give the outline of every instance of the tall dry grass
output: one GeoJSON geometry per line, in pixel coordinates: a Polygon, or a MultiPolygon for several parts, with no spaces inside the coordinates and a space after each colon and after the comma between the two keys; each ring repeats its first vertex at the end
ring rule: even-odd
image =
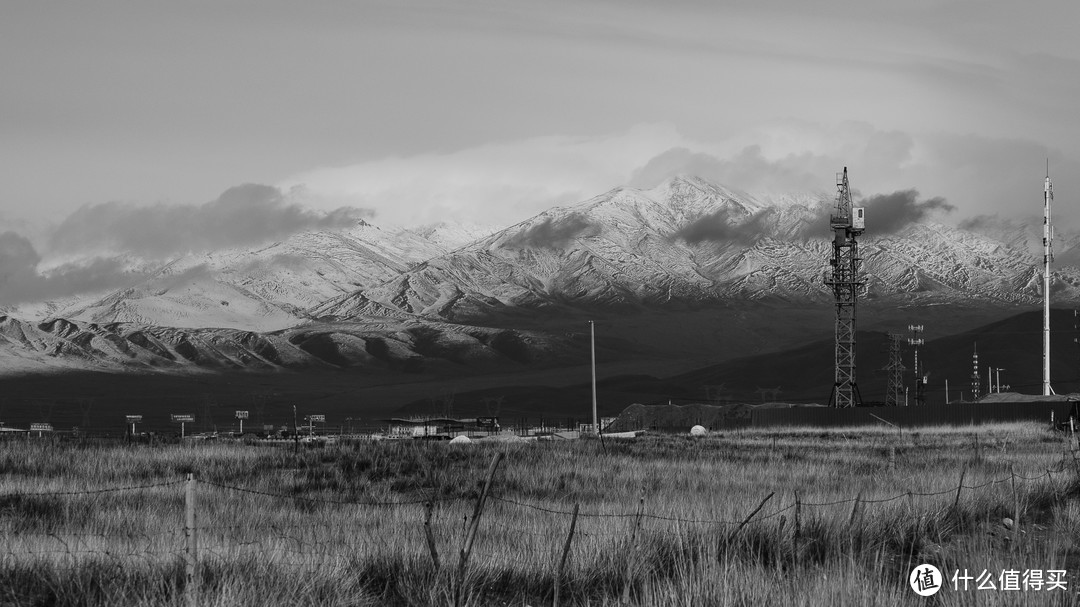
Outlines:
{"type": "MultiPolygon", "coordinates": [[[[1062,438],[1036,425],[1013,424],[897,433],[881,429],[742,431],[701,438],[652,434],[633,440],[477,444],[464,448],[423,441],[359,442],[293,451],[291,447],[212,443],[160,447],[110,446],[23,441],[0,443],[0,530],[8,547],[0,555],[0,603],[63,605],[180,605],[183,591],[183,476],[196,473],[200,558],[198,597],[203,605],[447,605],[453,593],[458,553],[487,467],[495,452],[504,452],[462,589],[466,604],[549,604],[573,504],[582,510],[560,588],[561,605],[619,604],[626,595],[632,605],[802,604],[897,605],[917,599],[905,583],[908,572],[922,562],[938,563],[941,569],[1065,568],[1074,573],[1079,512],[1074,462],[1062,438]],[[442,568],[434,568],[422,526],[426,500],[433,503],[432,529],[442,568]],[[1013,535],[1001,522],[1014,515],[1018,499],[1022,533],[1013,535]],[[774,494],[744,527],[739,524],[770,494],[774,494]],[[155,485],[105,493],[101,488],[155,485]],[[954,507],[961,474],[965,485],[954,507]]],[[[945,605],[985,604],[1009,596],[943,591],[936,600],[945,605]]],[[[1025,602],[1061,601],[1066,594],[1025,595],[1025,602]]]]}

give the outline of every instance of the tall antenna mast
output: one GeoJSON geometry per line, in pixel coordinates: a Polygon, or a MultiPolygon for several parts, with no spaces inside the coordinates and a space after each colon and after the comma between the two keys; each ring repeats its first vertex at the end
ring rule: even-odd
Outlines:
{"type": "Polygon", "coordinates": [[[1050,263],[1052,259],[1051,243],[1053,235],[1051,223],[1051,203],[1053,199],[1052,183],[1048,173],[1048,158],[1047,161],[1047,172],[1044,185],[1044,220],[1043,235],[1044,257],[1043,286],[1043,372],[1042,395],[1050,395],[1054,393],[1050,383],[1050,263]]]}
{"type": "Polygon", "coordinates": [[[980,396],[981,392],[981,384],[980,386],[981,377],[979,373],[979,369],[977,347],[977,341],[973,346],[973,353],[972,358],[973,372],[971,376],[971,387],[973,396],[973,400],[977,400],[980,396]]]}
{"type": "Polygon", "coordinates": [[[864,208],[853,207],[846,166],[843,173],[837,175],[837,189],[836,212],[830,218],[830,225],[834,233],[831,276],[826,277],[826,285],[831,286],[834,294],[836,311],[835,330],[835,364],[834,383],[830,404],[839,408],[853,407],[862,404],[856,381],[856,309],[857,299],[865,284],[859,274],[861,259],[858,254],[857,236],[864,231],[864,208]]]}
{"type": "Polygon", "coordinates": [[[597,390],[596,367],[595,334],[595,325],[593,320],[589,321],[590,329],[591,374],[592,374],[591,388],[592,400],[592,414],[593,430],[598,436],[600,433],[600,429],[597,411],[597,390]]]}

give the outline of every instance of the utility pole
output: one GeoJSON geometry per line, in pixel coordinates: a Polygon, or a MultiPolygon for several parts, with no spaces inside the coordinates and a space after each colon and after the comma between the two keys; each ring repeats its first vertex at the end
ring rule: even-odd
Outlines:
{"type": "Polygon", "coordinates": [[[865,282],[860,275],[861,260],[859,256],[857,238],[865,229],[864,207],[853,207],[846,166],[843,173],[837,175],[837,197],[835,214],[830,216],[830,225],[834,233],[833,252],[830,262],[832,270],[825,283],[833,289],[836,315],[835,322],[834,383],[830,404],[838,408],[847,408],[862,404],[856,380],[856,310],[858,297],[865,287],[865,282]]]}
{"type": "Polygon", "coordinates": [[[1001,389],[1000,372],[1006,369],[1003,368],[995,368],[996,380],[996,391],[999,395],[1001,393],[1001,389]]]}
{"type": "Polygon", "coordinates": [[[590,348],[591,352],[592,398],[592,413],[593,429],[598,436],[600,433],[597,405],[596,368],[595,333],[595,322],[590,320],[590,348]]]}
{"type": "Polygon", "coordinates": [[[900,402],[903,391],[903,372],[905,368],[902,362],[902,336],[898,334],[888,333],[889,343],[889,361],[885,369],[887,376],[887,385],[885,399],[885,406],[900,406],[900,402]]]}
{"type": "Polygon", "coordinates": [[[925,397],[923,387],[924,384],[922,374],[920,371],[918,353],[918,347],[924,344],[924,340],[918,336],[922,333],[924,329],[923,325],[909,325],[908,329],[914,336],[908,339],[908,344],[914,346],[914,373],[916,381],[915,403],[917,407],[925,404],[925,397]]]}

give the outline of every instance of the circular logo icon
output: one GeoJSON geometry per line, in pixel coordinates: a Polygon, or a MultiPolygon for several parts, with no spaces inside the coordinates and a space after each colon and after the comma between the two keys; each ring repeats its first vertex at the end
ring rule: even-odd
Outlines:
{"type": "Polygon", "coordinates": [[[925,597],[931,596],[937,593],[941,588],[943,584],[943,578],[939,569],[933,565],[927,564],[923,564],[914,568],[909,577],[909,582],[913,590],[919,595],[925,597]]]}

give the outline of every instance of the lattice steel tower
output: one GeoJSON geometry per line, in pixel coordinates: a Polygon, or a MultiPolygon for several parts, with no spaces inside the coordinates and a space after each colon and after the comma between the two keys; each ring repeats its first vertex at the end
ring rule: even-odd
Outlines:
{"type": "Polygon", "coordinates": [[[864,208],[853,207],[846,166],[843,173],[837,175],[837,192],[836,211],[830,218],[830,224],[834,234],[831,276],[826,276],[826,284],[832,288],[835,299],[836,316],[835,327],[835,364],[834,385],[829,404],[839,408],[853,407],[862,403],[856,380],[856,317],[857,299],[865,287],[865,282],[860,275],[861,259],[858,252],[857,238],[864,230],[864,208]]]}
{"type": "Polygon", "coordinates": [[[885,400],[885,406],[900,406],[904,398],[903,377],[905,367],[902,362],[902,343],[903,339],[900,334],[889,333],[889,361],[885,369],[887,376],[887,386],[885,400]]]}

